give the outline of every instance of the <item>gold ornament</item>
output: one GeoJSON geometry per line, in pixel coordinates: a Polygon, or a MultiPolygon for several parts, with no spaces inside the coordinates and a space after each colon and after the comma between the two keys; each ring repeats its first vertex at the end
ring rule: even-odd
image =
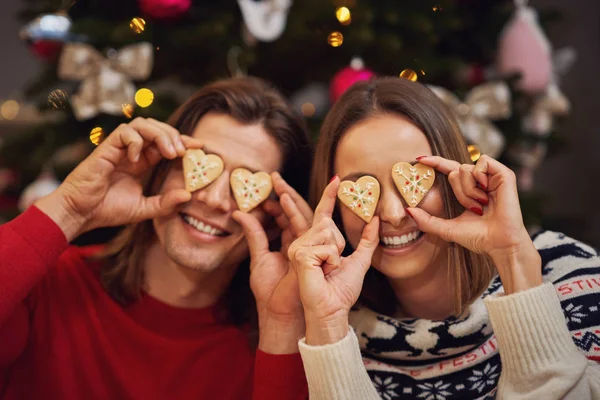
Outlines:
{"type": "Polygon", "coordinates": [[[101,142],[104,137],[104,132],[102,127],[96,127],[91,130],[91,131],[89,136],[90,140],[93,144],[97,146],[101,142]]]}
{"type": "Polygon", "coordinates": [[[410,69],[405,69],[400,73],[399,77],[405,79],[412,81],[417,81],[418,77],[416,72],[414,70],[410,69]]]}
{"type": "Polygon", "coordinates": [[[136,92],[135,97],[135,101],[137,105],[143,108],[147,107],[151,105],[154,99],[154,95],[152,91],[149,89],[145,88],[141,88],[136,92]]]}
{"type": "Polygon", "coordinates": [[[478,146],[481,152],[495,158],[501,155],[506,139],[490,120],[506,119],[511,116],[510,95],[510,90],[504,82],[490,82],[474,87],[467,95],[463,104],[453,93],[444,88],[433,86],[428,86],[435,94],[455,112],[463,134],[467,141],[478,146]]]}
{"type": "Polygon", "coordinates": [[[481,153],[479,149],[476,145],[468,145],[467,148],[470,158],[473,163],[476,163],[480,157],[481,155],[481,153]]]}
{"type": "Polygon", "coordinates": [[[20,107],[19,103],[15,100],[8,100],[4,102],[0,108],[0,113],[3,118],[7,120],[12,120],[16,118],[19,112],[20,108],[20,107]]]}
{"type": "Polygon", "coordinates": [[[122,115],[122,104],[133,104],[135,88],[131,80],[146,80],[151,74],[153,63],[153,47],[150,43],[144,42],[124,47],[118,51],[111,51],[108,58],[103,57],[96,49],[89,45],[81,43],[65,43],[58,65],[58,73],[60,80],[82,80],[79,93],[71,96],[71,103],[75,117],[79,120],[86,120],[102,113],[114,115],[122,115]]]}
{"type": "Polygon", "coordinates": [[[441,11],[444,9],[441,6],[437,5],[436,5],[432,7],[432,9],[434,12],[441,11]]]}
{"type": "Polygon", "coordinates": [[[145,29],[145,20],[139,17],[134,17],[131,21],[129,25],[132,30],[133,31],[138,34],[142,33],[145,29]]]}
{"type": "Polygon", "coordinates": [[[328,37],[328,43],[333,47],[338,47],[342,45],[343,41],[343,36],[341,32],[336,31],[331,33],[330,33],[328,37]]]}
{"type": "Polygon", "coordinates": [[[346,7],[339,7],[336,11],[336,17],[338,20],[342,25],[349,25],[351,22],[351,15],[350,10],[346,7]]]}
{"type": "Polygon", "coordinates": [[[54,89],[48,96],[48,104],[52,107],[56,109],[64,109],[67,101],[68,97],[67,93],[60,89],[54,89]]]}
{"type": "Polygon", "coordinates": [[[130,119],[132,118],[134,110],[134,107],[130,104],[124,104],[123,103],[122,108],[123,115],[130,119]]]}
{"type": "Polygon", "coordinates": [[[311,117],[315,115],[316,111],[316,109],[315,105],[309,102],[302,104],[301,109],[302,114],[307,117],[311,117]]]}

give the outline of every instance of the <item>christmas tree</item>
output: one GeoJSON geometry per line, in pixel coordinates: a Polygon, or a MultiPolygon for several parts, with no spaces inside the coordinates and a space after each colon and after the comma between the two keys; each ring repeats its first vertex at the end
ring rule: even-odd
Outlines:
{"type": "MultiPolygon", "coordinates": [[[[536,42],[536,21],[517,21],[517,10],[528,10],[523,1],[435,0],[385,0],[371,1],[349,0],[248,0],[230,1],[170,0],[81,0],[59,5],[56,0],[26,0],[18,17],[24,22],[22,37],[27,46],[38,55],[46,68],[25,91],[26,104],[34,105],[41,115],[39,122],[0,137],[0,218],[9,219],[18,214],[17,198],[23,207],[61,181],[98,143],[118,125],[138,116],[164,120],[193,90],[215,79],[244,74],[266,78],[280,88],[306,117],[314,137],[332,101],[354,81],[374,75],[394,75],[428,84],[460,115],[474,161],[480,151],[492,154],[518,172],[526,224],[540,224],[540,196],[531,190],[532,173],[549,150],[557,149],[561,132],[553,122],[555,114],[568,111],[568,102],[558,90],[557,77],[573,57],[563,54],[562,70],[551,63],[551,48],[536,42]],[[521,43],[527,42],[541,53],[539,64],[519,72],[498,61],[507,50],[518,62],[521,43]]],[[[554,21],[558,15],[538,10],[541,26],[554,21]]],[[[4,120],[8,119],[13,104],[2,104],[4,120]]]]}

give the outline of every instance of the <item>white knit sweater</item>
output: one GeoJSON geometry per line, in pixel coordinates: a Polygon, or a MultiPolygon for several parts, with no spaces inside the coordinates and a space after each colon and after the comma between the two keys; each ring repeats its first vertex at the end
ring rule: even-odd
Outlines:
{"type": "Polygon", "coordinates": [[[561,234],[546,231],[536,236],[533,241],[542,256],[544,285],[508,296],[502,296],[503,289],[499,277],[495,278],[480,299],[472,304],[463,316],[442,321],[394,319],[363,308],[351,312],[351,323],[356,333],[352,330],[339,342],[324,346],[308,346],[303,338],[299,344],[312,400],[353,399],[406,399],[443,400],[466,399],[567,399],[571,400],[600,399],[600,284],[600,258],[596,250],[561,234]]]}

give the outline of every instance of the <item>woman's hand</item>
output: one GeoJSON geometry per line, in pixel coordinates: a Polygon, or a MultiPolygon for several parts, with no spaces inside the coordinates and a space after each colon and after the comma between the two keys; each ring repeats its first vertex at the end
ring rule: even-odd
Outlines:
{"type": "Polygon", "coordinates": [[[348,313],[360,295],[365,274],[370,266],[373,253],[379,242],[379,221],[376,216],[365,227],[360,241],[354,253],[346,258],[341,256],[345,246],[345,241],[340,231],[331,218],[336,203],[337,193],[340,181],[336,176],[333,181],[326,187],[316,210],[312,228],[291,244],[288,255],[293,267],[298,275],[300,294],[306,318],[306,339],[308,344],[317,345],[338,342],[348,333],[348,313]]]}
{"type": "Polygon", "coordinates": [[[475,165],[463,164],[436,156],[420,157],[418,162],[432,167],[448,176],[448,180],[457,199],[467,210],[455,219],[446,220],[432,216],[420,208],[408,208],[409,213],[416,221],[421,231],[434,234],[449,242],[454,242],[476,253],[490,256],[495,263],[507,294],[537,286],[542,283],[541,270],[541,258],[536,250],[524,225],[520,208],[515,175],[512,170],[484,154],[475,165]]]}

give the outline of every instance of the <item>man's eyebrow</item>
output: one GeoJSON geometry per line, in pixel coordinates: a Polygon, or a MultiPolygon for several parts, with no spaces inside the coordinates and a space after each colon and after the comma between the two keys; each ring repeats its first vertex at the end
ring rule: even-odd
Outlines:
{"type": "MultiPolygon", "coordinates": [[[[219,156],[224,162],[224,164],[227,164],[226,161],[225,157],[224,157],[216,151],[212,151],[209,146],[203,146],[202,150],[207,154],[213,154],[219,156]]],[[[261,170],[260,168],[256,168],[256,166],[242,165],[239,164],[235,165],[235,168],[241,167],[246,169],[253,173],[260,172],[261,170]]]]}

